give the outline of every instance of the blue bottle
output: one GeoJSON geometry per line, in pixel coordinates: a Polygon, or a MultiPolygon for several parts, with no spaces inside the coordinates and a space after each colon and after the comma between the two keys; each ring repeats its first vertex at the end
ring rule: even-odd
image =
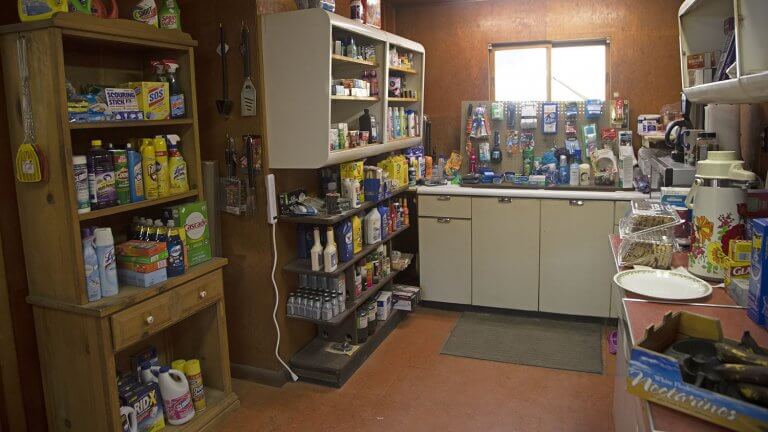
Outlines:
{"type": "Polygon", "coordinates": [[[180,236],[179,231],[174,225],[173,220],[169,220],[167,224],[168,230],[166,244],[168,255],[168,263],[166,271],[168,277],[175,277],[184,274],[185,269],[184,252],[184,246],[180,236]]]}
{"type": "Polygon", "coordinates": [[[335,234],[339,261],[343,262],[347,262],[353,259],[354,253],[353,249],[352,228],[352,223],[348,220],[344,220],[344,221],[335,226],[335,234]]]}
{"type": "Polygon", "coordinates": [[[82,232],[83,256],[84,262],[85,278],[88,301],[96,301],[102,299],[99,271],[99,262],[94,245],[93,231],[89,228],[84,228],[82,232]]]}
{"type": "Polygon", "coordinates": [[[128,166],[130,201],[133,202],[139,202],[145,199],[141,158],[140,154],[133,148],[131,143],[127,143],[126,147],[128,166]]]}

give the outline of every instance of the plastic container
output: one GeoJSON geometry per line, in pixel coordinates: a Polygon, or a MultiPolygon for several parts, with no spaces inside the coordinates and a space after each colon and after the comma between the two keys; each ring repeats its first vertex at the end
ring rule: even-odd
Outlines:
{"type": "Polygon", "coordinates": [[[110,228],[95,228],[94,233],[95,240],[94,242],[96,253],[98,260],[98,267],[102,298],[118,294],[118,284],[115,253],[114,241],[112,233],[110,228]]]}
{"type": "Polygon", "coordinates": [[[179,228],[175,227],[174,223],[171,219],[167,224],[167,240],[166,242],[168,253],[167,277],[175,277],[184,274],[185,270],[184,247],[183,243],[179,234],[179,228]]]}
{"type": "Polygon", "coordinates": [[[166,139],[162,137],[157,137],[153,139],[153,143],[155,154],[158,197],[166,197],[170,195],[170,178],[168,152],[166,139]]]}
{"type": "Polygon", "coordinates": [[[670,230],[681,222],[681,220],[676,210],[667,204],[663,204],[655,200],[645,199],[639,200],[632,200],[629,208],[627,212],[621,220],[619,226],[619,233],[622,239],[632,236],[645,235],[653,233],[658,233],[657,235],[644,238],[656,239],[660,236],[668,236],[673,237],[670,230]]]}
{"type": "Polygon", "coordinates": [[[90,204],[89,190],[88,167],[86,156],[78,155],[80,156],[73,156],[73,169],[76,194],[78,207],[78,214],[90,212],[91,209],[90,204]]]}
{"type": "Polygon", "coordinates": [[[132,143],[126,143],[126,150],[128,165],[128,175],[130,199],[131,202],[139,202],[144,200],[144,185],[141,161],[141,157],[137,151],[133,147],[132,143]]]}
{"type": "Polygon", "coordinates": [[[86,228],[83,231],[83,239],[82,237],[84,267],[87,296],[89,301],[96,301],[102,299],[99,269],[99,262],[94,245],[94,239],[93,234],[90,229],[86,228]]]}
{"type": "Polygon", "coordinates": [[[188,422],[194,417],[195,411],[186,376],[180,371],[164,366],[159,369],[158,382],[163,400],[167,421],[172,425],[180,425],[188,422]]]}
{"type": "Polygon", "coordinates": [[[99,209],[114,206],[116,202],[115,175],[112,157],[108,151],[103,148],[101,140],[93,140],[91,143],[91,149],[87,156],[87,164],[89,184],[91,209],[99,209]]]}
{"type": "Polygon", "coordinates": [[[666,269],[670,268],[672,262],[673,254],[679,251],[680,249],[674,236],[666,234],[663,230],[636,234],[622,238],[622,242],[619,249],[618,262],[619,266],[624,267],[632,267],[636,265],[652,267],[658,269],[666,269]]]}

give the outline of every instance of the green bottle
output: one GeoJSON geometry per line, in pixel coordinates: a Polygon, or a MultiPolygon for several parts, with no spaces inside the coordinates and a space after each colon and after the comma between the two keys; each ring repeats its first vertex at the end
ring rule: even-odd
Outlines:
{"type": "Polygon", "coordinates": [[[181,14],[180,9],[175,0],[164,0],[159,11],[159,24],[160,28],[181,30],[181,14]]]}

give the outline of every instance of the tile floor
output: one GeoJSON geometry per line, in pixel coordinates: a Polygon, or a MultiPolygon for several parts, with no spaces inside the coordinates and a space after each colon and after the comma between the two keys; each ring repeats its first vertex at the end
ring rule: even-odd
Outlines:
{"type": "Polygon", "coordinates": [[[241,401],[241,408],[233,412],[218,425],[217,432],[234,431],[467,431],[544,432],[613,431],[612,402],[615,359],[604,347],[604,375],[564,371],[441,355],[440,350],[459,317],[460,313],[422,308],[403,321],[340,390],[304,383],[287,384],[282,388],[274,388],[239,380],[234,380],[234,389],[241,401]]]}

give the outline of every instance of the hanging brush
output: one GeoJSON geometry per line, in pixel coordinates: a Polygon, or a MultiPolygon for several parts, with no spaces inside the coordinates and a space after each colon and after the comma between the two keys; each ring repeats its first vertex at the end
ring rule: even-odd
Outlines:
{"type": "Polygon", "coordinates": [[[24,139],[17,151],[16,158],[16,177],[18,181],[26,183],[39,182],[43,179],[41,160],[40,156],[42,152],[35,143],[35,129],[33,115],[31,107],[31,102],[26,39],[23,35],[17,39],[17,52],[19,73],[21,81],[21,103],[22,119],[24,134],[24,139]]]}

